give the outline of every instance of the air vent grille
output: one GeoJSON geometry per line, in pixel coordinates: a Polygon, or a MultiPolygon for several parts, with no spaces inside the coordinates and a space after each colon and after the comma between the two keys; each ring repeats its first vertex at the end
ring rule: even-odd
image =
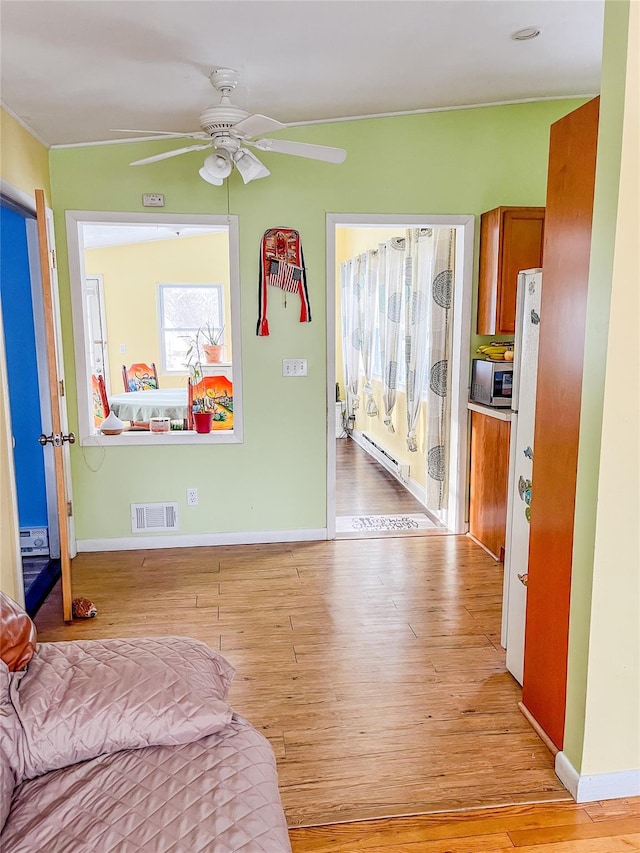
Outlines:
{"type": "Polygon", "coordinates": [[[177,503],[149,503],[145,504],[131,504],[131,510],[132,532],[157,531],[170,530],[174,531],[178,529],[178,514],[177,503]]]}

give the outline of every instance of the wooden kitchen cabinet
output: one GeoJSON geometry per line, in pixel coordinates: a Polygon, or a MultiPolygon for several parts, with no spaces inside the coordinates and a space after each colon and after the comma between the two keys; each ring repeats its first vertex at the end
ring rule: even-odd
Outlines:
{"type": "Polygon", "coordinates": [[[499,207],[482,214],[480,230],[480,254],[477,333],[481,335],[506,336],[514,335],[515,330],[517,275],[519,270],[542,267],[542,255],[545,207],[499,207]]]}
{"type": "Polygon", "coordinates": [[[471,410],[471,447],[469,532],[473,539],[485,547],[495,559],[502,560],[504,556],[508,491],[508,482],[510,423],[505,414],[497,411],[493,415],[471,410]]]}

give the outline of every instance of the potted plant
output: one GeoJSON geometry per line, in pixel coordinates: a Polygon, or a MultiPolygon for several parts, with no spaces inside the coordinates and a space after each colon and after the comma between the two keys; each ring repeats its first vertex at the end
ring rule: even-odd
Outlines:
{"type": "Polygon", "coordinates": [[[208,322],[198,328],[193,336],[184,336],[189,346],[186,353],[185,365],[188,369],[193,382],[198,382],[203,376],[202,364],[204,356],[205,363],[217,363],[221,361],[223,346],[224,327],[214,327],[208,322]]]}
{"type": "Polygon", "coordinates": [[[221,361],[222,357],[224,334],[224,326],[220,327],[213,327],[208,322],[199,328],[199,332],[203,340],[202,347],[205,357],[207,363],[217,363],[221,361]]]}
{"type": "Polygon", "coordinates": [[[189,345],[185,357],[185,366],[188,370],[192,384],[199,382],[203,375],[202,366],[202,357],[200,339],[200,330],[197,330],[193,337],[184,336],[189,345]]]}

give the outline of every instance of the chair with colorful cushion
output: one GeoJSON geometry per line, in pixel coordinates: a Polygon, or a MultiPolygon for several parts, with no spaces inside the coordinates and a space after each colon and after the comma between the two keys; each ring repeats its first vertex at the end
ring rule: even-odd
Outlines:
{"type": "Polygon", "coordinates": [[[125,392],[156,390],[160,387],[155,362],[150,364],[142,363],[134,363],[128,369],[125,364],[122,367],[122,373],[125,392]]]}
{"type": "MultiPolygon", "coordinates": [[[[122,367],[122,372],[124,387],[126,392],[157,390],[159,387],[159,382],[155,363],[148,364],[144,363],[134,363],[128,369],[125,364],[122,367]]],[[[131,430],[149,430],[149,422],[143,422],[131,421],[131,430]]]]}
{"type": "Polygon", "coordinates": [[[102,422],[110,413],[110,409],[103,376],[101,375],[91,374],[92,399],[94,422],[94,426],[99,427],[102,422]]]}
{"type": "Polygon", "coordinates": [[[212,416],[210,430],[233,430],[233,385],[223,374],[215,376],[204,376],[198,383],[192,383],[191,379],[188,380],[188,429],[194,429],[194,414],[200,412],[209,412],[212,416]]]}

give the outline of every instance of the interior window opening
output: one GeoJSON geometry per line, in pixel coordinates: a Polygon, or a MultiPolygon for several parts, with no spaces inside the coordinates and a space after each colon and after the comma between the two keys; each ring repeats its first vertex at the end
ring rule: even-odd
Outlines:
{"type": "Polygon", "coordinates": [[[167,218],[145,214],[116,214],[69,211],[67,217],[78,388],[78,412],[80,439],[82,444],[214,441],[241,441],[238,250],[236,217],[203,216],[167,218]]]}

